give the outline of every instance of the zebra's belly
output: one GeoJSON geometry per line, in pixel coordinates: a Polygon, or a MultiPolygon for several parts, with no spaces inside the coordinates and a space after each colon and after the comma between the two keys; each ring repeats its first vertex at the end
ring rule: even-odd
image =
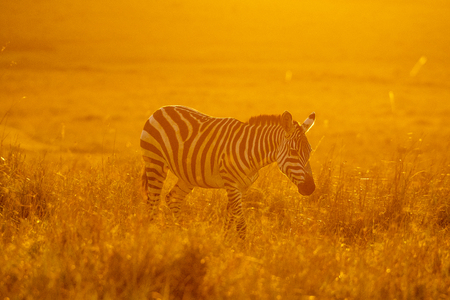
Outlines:
{"type": "Polygon", "coordinates": [[[187,170],[181,171],[177,170],[176,168],[170,167],[171,172],[175,175],[178,179],[190,184],[191,185],[196,187],[209,188],[224,188],[224,182],[218,171],[216,172],[210,172],[203,170],[198,170],[198,172],[192,171],[185,171],[187,170]]]}

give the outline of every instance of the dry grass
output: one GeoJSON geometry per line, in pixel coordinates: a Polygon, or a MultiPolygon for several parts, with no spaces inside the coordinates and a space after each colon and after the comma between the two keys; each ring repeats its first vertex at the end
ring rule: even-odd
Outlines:
{"type": "Polygon", "coordinates": [[[332,153],[317,174],[317,189],[311,198],[300,198],[284,177],[273,166],[263,170],[261,178],[250,191],[245,204],[249,230],[247,240],[224,241],[222,228],[224,219],[225,195],[220,191],[196,189],[188,198],[184,208],[184,226],[175,226],[164,203],[157,224],[148,224],[145,206],[139,196],[139,178],[141,163],[139,157],[122,158],[104,157],[95,163],[81,163],[76,160],[50,162],[47,158],[26,159],[21,149],[3,146],[0,150],[0,207],[1,217],[0,296],[12,299],[159,299],[295,299],[311,297],[341,299],[347,298],[382,299],[434,299],[450,297],[450,262],[449,225],[450,167],[447,161],[438,161],[428,172],[421,169],[421,148],[399,148],[391,161],[383,162],[368,171],[350,169],[332,153]]]}

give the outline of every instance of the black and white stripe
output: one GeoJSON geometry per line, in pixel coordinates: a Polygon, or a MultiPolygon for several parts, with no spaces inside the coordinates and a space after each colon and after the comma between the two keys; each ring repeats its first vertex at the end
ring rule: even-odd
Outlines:
{"type": "Polygon", "coordinates": [[[242,195],[257,178],[259,169],[276,161],[280,169],[297,187],[300,194],[309,195],[314,191],[315,186],[309,161],[311,149],[305,134],[314,124],[315,114],[313,113],[301,124],[293,121],[290,112],[285,112],[280,116],[264,116],[252,117],[247,124],[232,118],[213,118],[188,107],[178,106],[165,106],[156,111],[145,123],[140,142],[145,168],[143,175],[143,185],[153,218],[160,196],[163,183],[169,170],[178,177],[178,182],[165,198],[175,217],[178,217],[181,204],[187,194],[195,187],[226,189],[228,196],[228,212],[227,229],[235,224],[241,237],[245,237],[246,225],[242,210],[242,195]]]}

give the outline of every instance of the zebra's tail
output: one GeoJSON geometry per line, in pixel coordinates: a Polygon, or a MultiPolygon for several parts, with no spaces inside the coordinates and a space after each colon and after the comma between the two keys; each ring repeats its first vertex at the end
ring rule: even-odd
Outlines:
{"type": "Polygon", "coordinates": [[[146,171],[144,165],[141,178],[142,182],[142,190],[141,188],[142,195],[145,201],[148,201],[148,181],[146,171]]]}

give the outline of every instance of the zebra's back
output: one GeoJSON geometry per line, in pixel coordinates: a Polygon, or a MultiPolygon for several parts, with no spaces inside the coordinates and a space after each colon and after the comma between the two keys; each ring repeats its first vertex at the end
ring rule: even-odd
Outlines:
{"type": "Polygon", "coordinates": [[[171,171],[180,179],[194,186],[214,188],[222,188],[224,184],[219,172],[221,159],[228,146],[232,134],[245,124],[235,119],[229,118],[215,118],[183,106],[166,106],[156,111],[146,122],[141,137],[141,146],[146,156],[157,161],[163,160],[171,171]]]}

